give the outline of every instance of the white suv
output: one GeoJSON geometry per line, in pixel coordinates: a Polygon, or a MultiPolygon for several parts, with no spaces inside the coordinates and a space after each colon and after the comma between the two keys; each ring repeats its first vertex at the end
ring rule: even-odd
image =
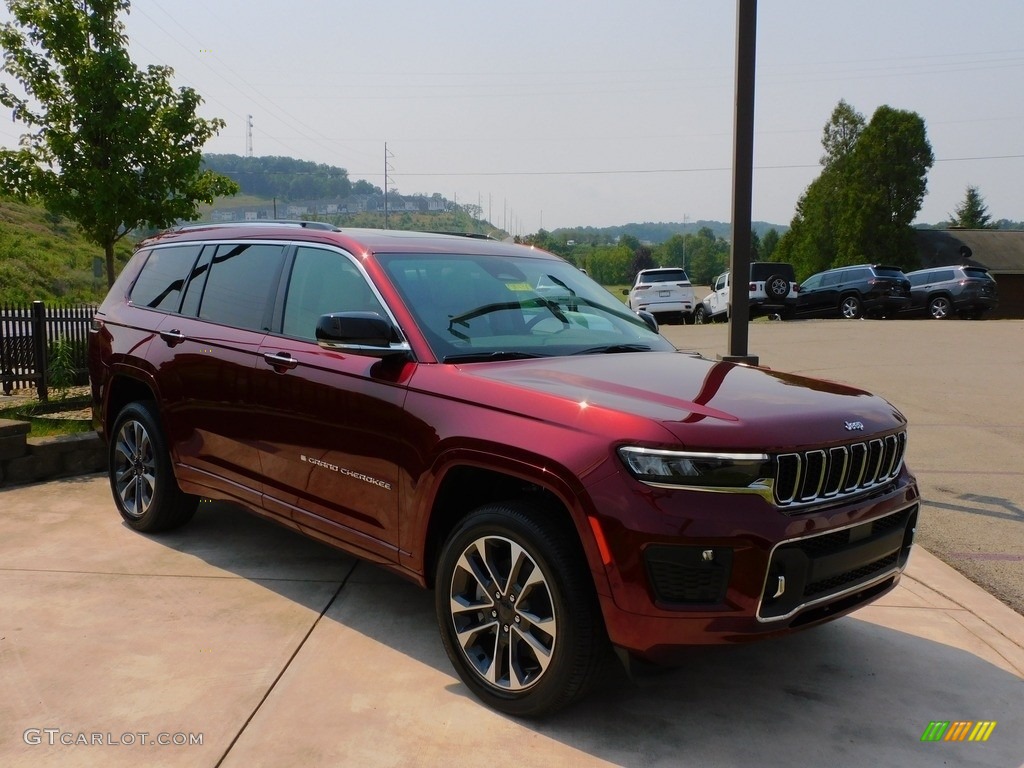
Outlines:
{"type": "MultiPolygon", "coordinates": [[[[751,318],[763,315],[777,315],[787,319],[793,316],[798,294],[798,288],[792,266],[786,263],[762,262],[755,262],[750,265],[749,297],[751,318]]],[[[697,307],[694,313],[694,319],[697,324],[728,319],[730,310],[729,301],[729,272],[725,272],[716,279],[711,293],[707,295],[697,307]]]]}
{"type": "Polygon", "coordinates": [[[623,289],[623,294],[628,296],[628,304],[632,310],[649,312],[655,316],[659,323],[664,323],[673,318],[685,323],[692,320],[696,303],[693,288],[684,269],[676,267],[640,270],[631,289],[623,289]]]}

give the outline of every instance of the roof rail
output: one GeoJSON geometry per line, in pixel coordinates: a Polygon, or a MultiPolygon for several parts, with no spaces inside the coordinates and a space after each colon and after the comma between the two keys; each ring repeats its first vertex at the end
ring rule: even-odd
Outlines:
{"type": "Polygon", "coordinates": [[[331,231],[341,231],[336,225],[326,222],[298,220],[270,219],[261,219],[259,220],[219,222],[193,222],[172,227],[173,231],[179,231],[197,228],[224,228],[244,226],[279,226],[283,225],[300,227],[304,228],[331,231]]]}
{"type": "Polygon", "coordinates": [[[426,231],[431,234],[439,234],[476,239],[497,240],[493,236],[483,233],[461,232],[430,230],[426,231]]]}

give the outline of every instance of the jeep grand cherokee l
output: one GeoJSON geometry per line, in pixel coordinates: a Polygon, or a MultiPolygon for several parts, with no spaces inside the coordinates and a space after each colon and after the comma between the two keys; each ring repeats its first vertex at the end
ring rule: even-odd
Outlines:
{"type": "Polygon", "coordinates": [[[998,304],[998,292],[996,282],[987,269],[981,267],[962,265],[943,266],[906,273],[911,285],[911,303],[906,312],[918,314],[926,313],[934,319],[947,319],[956,314],[965,319],[980,319],[985,312],[993,310],[998,304]]]}
{"type": "Polygon", "coordinates": [[[796,316],[841,317],[847,319],[857,319],[864,316],[891,317],[911,306],[910,282],[899,267],[870,264],[865,264],[831,269],[811,276],[800,285],[795,312],[796,316]]]}
{"type": "Polygon", "coordinates": [[[904,463],[907,421],[890,403],[855,388],[680,353],[622,303],[569,263],[537,249],[462,236],[263,223],[183,228],[142,242],[94,317],[89,359],[96,426],[109,443],[109,477],[115,506],[130,527],[151,533],[187,523],[201,497],[225,500],[383,566],[433,591],[445,651],[467,688],[492,707],[518,715],[540,715],[565,705],[587,690],[614,649],[651,660],[668,661],[685,645],[740,641],[785,633],[845,614],[894,588],[908,560],[918,508],[917,485],[904,463]]]}

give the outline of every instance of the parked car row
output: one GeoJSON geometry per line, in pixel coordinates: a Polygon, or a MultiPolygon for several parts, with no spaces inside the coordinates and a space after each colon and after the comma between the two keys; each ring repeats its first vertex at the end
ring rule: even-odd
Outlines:
{"type": "MultiPolygon", "coordinates": [[[[965,319],[978,319],[998,305],[997,283],[984,267],[962,265],[932,268],[906,273],[899,267],[876,264],[844,266],[814,274],[798,285],[795,281],[792,265],[782,263],[756,262],[751,264],[749,292],[750,316],[773,315],[786,319],[801,317],[838,317],[848,319],[864,317],[929,316],[935,319],[947,319],[955,315],[965,319]]],[[[729,319],[729,273],[725,272],[716,279],[711,291],[694,310],[694,320],[698,323],[729,319]]]]}

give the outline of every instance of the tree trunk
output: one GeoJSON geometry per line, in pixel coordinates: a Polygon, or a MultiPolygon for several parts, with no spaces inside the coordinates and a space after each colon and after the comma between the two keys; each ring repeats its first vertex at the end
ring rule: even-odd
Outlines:
{"type": "Polygon", "coordinates": [[[110,241],[104,243],[104,248],[106,264],[106,268],[108,284],[108,288],[112,287],[116,276],[114,269],[114,242],[110,241]]]}

